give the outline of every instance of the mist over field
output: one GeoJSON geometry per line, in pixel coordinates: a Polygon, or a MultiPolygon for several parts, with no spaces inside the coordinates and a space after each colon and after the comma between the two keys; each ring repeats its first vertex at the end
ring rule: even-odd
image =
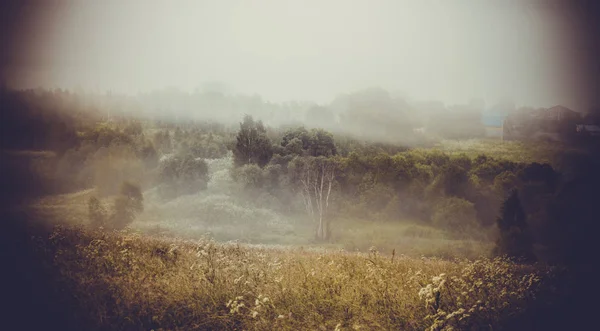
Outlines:
{"type": "Polygon", "coordinates": [[[592,322],[597,220],[600,154],[599,32],[594,15],[600,7],[594,1],[382,1],[112,1],[6,1],[0,15],[0,193],[2,266],[7,272],[9,319],[0,326],[7,329],[120,330],[551,330],[582,329],[592,322]]]}

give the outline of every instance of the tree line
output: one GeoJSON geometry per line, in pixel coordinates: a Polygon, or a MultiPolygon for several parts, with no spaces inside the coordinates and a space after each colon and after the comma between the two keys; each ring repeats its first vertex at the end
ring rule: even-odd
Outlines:
{"type": "MultiPolygon", "coordinates": [[[[282,206],[293,206],[295,200],[301,200],[300,206],[315,223],[315,237],[326,241],[334,230],[331,224],[332,219],[348,216],[390,221],[408,218],[445,229],[457,238],[497,239],[496,254],[504,254],[530,261],[537,259],[554,262],[581,261],[591,253],[588,228],[593,228],[593,186],[600,182],[594,172],[578,172],[575,177],[564,175],[548,164],[515,162],[482,155],[472,158],[464,154],[452,155],[433,149],[410,149],[389,153],[382,149],[369,153],[360,154],[354,151],[341,156],[333,134],[323,130],[308,130],[302,127],[288,129],[280,133],[278,141],[272,143],[263,124],[247,115],[240,124],[234,151],[236,180],[244,183],[247,190],[268,192],[282,206]]],[[[592,154],[581,163],[597,164],[592,154]]]]}
{"type": "MultiPolygon", "coordinates": [[[[315,223],[315,237],[326,241],[336,229],[332,221],[348,215],[382,221],[391,221],[408,218],[445,229],[456,237],[499,238],[499,253],[513,254],[509,245],[520,247],[518,255],[550,261],[585,261],[592,249],[596,210],[595,193],[599,186],[597,153],[567,156],[574,165],[572,172],[559,171],[547,164],[513,162],[482,155],[473,158],[463,154],[448,154],[435,149],[416,148],[390,141],[369,140],[359,135],[347,135],[330,130],[291,125],[272,128],[249,116],[245,116],[237,129],[226,124],[203,120],[171,121],[164,118],[141,118],[114,116],[108,121],[95,105],[88,105],[75,94],[65,91],[11,91],[2,89],[2,148],[10,150],[31,149],[52,151],[57,155],[43,167],[47,177],[57,184],[54,193],[94,187],[101,196],[136,196],[123,189],[124,182],[134,183],[142,190],[158,186],[161,197],[167,199],[204,190],[208,181],[207,167],[203,159],[225,157],[230,151],[233,155],[232,176],[250,196],[260,195],[268,206],[289,213],[302,212],[315,223]]],[[[374,128],[387,124],[387,115],[395,114],[399,103],[384,92],[375,90],[361,95],[351,95],[334,106],[353,110],[346,120],[374,128]],[[372,120],[364,116],[371,105],[378,103],[381,110],[372,120]]],[[[17,189],[25,183],[24,177],[2,178],[5,187],[17,189]]],[[[108,219],[126,204],[115,202],[103,219],[108,219]]]]}

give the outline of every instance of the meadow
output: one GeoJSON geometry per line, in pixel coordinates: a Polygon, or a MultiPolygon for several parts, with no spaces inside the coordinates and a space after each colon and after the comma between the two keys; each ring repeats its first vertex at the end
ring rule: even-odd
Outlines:
{"type": "Polygon", "coordinates": [[[51,262],[56,288],[69,289],[63,300],[75,322],[88,330],[126,329],[131,330],[443,330],[475,330],[526,329],[532,325],[536,305],[542,305],[544,298],[551,298],[553,281],[559,270],[548,267],[515,264],[505,259],[447,260],[436,258],[416,258],[398,254],[382,254],[374,247],[367,253],[354,253],[343,250],[322,249],[318,250],[297,247],[249,246],[233,242],[220,243],[210,239],[188,240],[144,236],[130,231],[112,232],[89,231],[80,227],[58,226],[48,236],[38,236],[33,239],[39,254],[51,262]]]}
{"type": "MultiPolygon", "coordinates": [[[[563,269],[542,264],[528,265],[516,263],[504,258],[491,258],[493,241],[454,238],[447,231],[409,219],[394,221],[343,218],[331,220],[335,231],[328,242],[314,241],[312,224],[300,215],[293,217],[235,199],[230,193],[236,190],[235,183],[224,172],[229,162],[215,160],[209,168],[210,182],[206,191],[180,197],[166,203],[160,200],[152,188],[144,192],[146,209],[124,230],[93,230],[88,225],[88,198],[98,195],[97,188],[72,193],[48,195],[35,200],[24,209],[49,230],[30,237],[28,244],[42,266],[56,305],[67,312],[70,329],[103,330],[467,330],[538,330],[555,328],[559,324],[547,314],[556,314],[561,302],[573,292],[563,269]]],[[[108,204],[113,197],[107,196],[101,199],[108,204]]]]}

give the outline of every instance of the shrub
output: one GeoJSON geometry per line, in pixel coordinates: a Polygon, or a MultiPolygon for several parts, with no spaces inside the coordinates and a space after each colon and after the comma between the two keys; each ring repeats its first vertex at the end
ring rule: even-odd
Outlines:
{"type": "Polygon", "coordinates": [[[504,169],[499,162],[493,159],[483,156],[479,156],[476,161],[477,166],[471,171],[475,174],[480,178],[490,182],[499,174],[504,171],[504,169]]]}
{"type": "Polygon", "coordinates": [[[143,195],[139,186],[128,182],[123,182],[121,186],[120,193],[115,199],[113,207],[111,211],[107,210],[100,200],[96,197],[91,197],[88,201],[88,213],[91,227],[95,228],[114,229],[120,229],[124,228],[131,223],[135,219],[136,215],[143,211],[143,195]]]}
{"type": "Polygon", "coordinates": [[[208,176],[208,165],[203,159],[195,159],[190,155],[178,155],[173,157],[169,158],[162,162],[159,172],[159,179],[160,183],[159,192],[163,198],[173,198],[185,194],[193,194],[199,191],[207,188],[208,176]]]}
{"type": "Polygon", "coordinates": [[[303,144],[301,140],[297,138],[293,138],[285,146],[285,152],[288,154],[303,155],[303,144]]]}
{"type": "Polygon", "coordinates": [[[99,199],[95,197],[91,197],[88,201],[88,213],[91,226],[95,228],[105,227],[107,219],[107,213],[106,209],[102,205],[99,199]]]}
{"type": "Polygon", "coordinates": [[[254,164],[248,164],[232,170],[232,175],[233,179],[244,186],[244,188],[250,189],[251,188],[258,188],[262,187],[264,180],[263,171],[258,165],[254,164]]]}
{"type": "Polygon", "coordinates": [[[378,212],[382,211],[392,200],[394,196],[394,192],[393,189],[386,185],[381,183],[378,183],[374,185],[361,192],[360,199],[362,205],[366,208],[371,211],[378,212]]]}
{"type": "Polygon", "coordinates": [[[473,203],[460,198],[451,197],[449,198],[445,198],[440,200],[433,215],[433,224],[438,227],[445,229],[460,237],[469,236],[473,235],[479,227],[476,218],[476,212],[473,203]]]}
{"type": "Polygon", "coordinates": [[[122,183],[119,196],[115,200],[114,205],[114,209],[109,221],[109,227],[116,229],[121,229],[132,223],[137,214],[143,211],[143,196],[139,186],[127,182],[122,183]]]}
{"type": "Polygon", "coordinates": [[[443,185],[445,194],[459,196],[464,195],[465,189],[465,184],[468,183],[468,176],[466,170],[462,167],[456,164],[449,164],[441,169],[442,171],[441,178],[443,185]]]}

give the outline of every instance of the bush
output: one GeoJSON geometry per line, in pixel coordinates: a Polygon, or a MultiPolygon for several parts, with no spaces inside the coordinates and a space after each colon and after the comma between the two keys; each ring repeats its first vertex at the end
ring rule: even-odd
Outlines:
{"type": "Polygon", "coordinates": [[[188,194],[193,194],[207,188],[208,178],[208,165],[203,159],[195,159],[190,155],[179,155],[167,159],[160,164],[159,177],[159,192],[162,197],[166,199],[176,198],[181,195],[188,194]]]}
{"type": "Polygon", "coordinates": [[[262,188],[264,180],[263,171],[258,165],[254,164],[246,164],[246,165],[236,168],[232,170],[232,176],[235,181],[243,185],[245,189],[262,188]]]}
{"type": "Polygon", "coordinates": [[[143,211],[143,196],[139,186],[128,182],[123,182],[120,190],[120,194],[115,198],[113,207],[110,214],[99,199],[95,197],[91,197],[88,201],[88,212],[90,224],[93,228],[118,229],[123,229],[132,222],[139,213],[143,211]]]}
{"type": "Polygon", "coordinates": [[[393,189],[386,185],[381,183],[378,183],[374,185],[361,192],[360,199],[362,205],[367,209],[374,212],[379,212],[383,210],[392,200],[394,196],[394,192],[393,189]]]}
{"type": "Polygon", "coordinates": [[[478,224],[476,218],[476,212],[473,203],[460,198],[451,197],[447,198],[441,199],[437,206],[432,218],[434,225],[447,230],[460,237],[471,236],[475,234],[478,229],[478,224]]]}
{"type": "Polygon", "coordinates": [[[106,210],[98,198],[94,197],[90,197],[88,201],[88,213],[91,226],[95,228],[105,227],[107,219],[107,212],[106,210]]]}
{"type": "Polygon", "coordinates": [[[109,222],[111,228],[117,229],[121,229],[132,223],[138,213],[143,212],[143,196],[139,186],[133,184],[128,182],[124,182],[121,187],[119,196],[115,200],[113,213],[110,218],[109,222]]]}

